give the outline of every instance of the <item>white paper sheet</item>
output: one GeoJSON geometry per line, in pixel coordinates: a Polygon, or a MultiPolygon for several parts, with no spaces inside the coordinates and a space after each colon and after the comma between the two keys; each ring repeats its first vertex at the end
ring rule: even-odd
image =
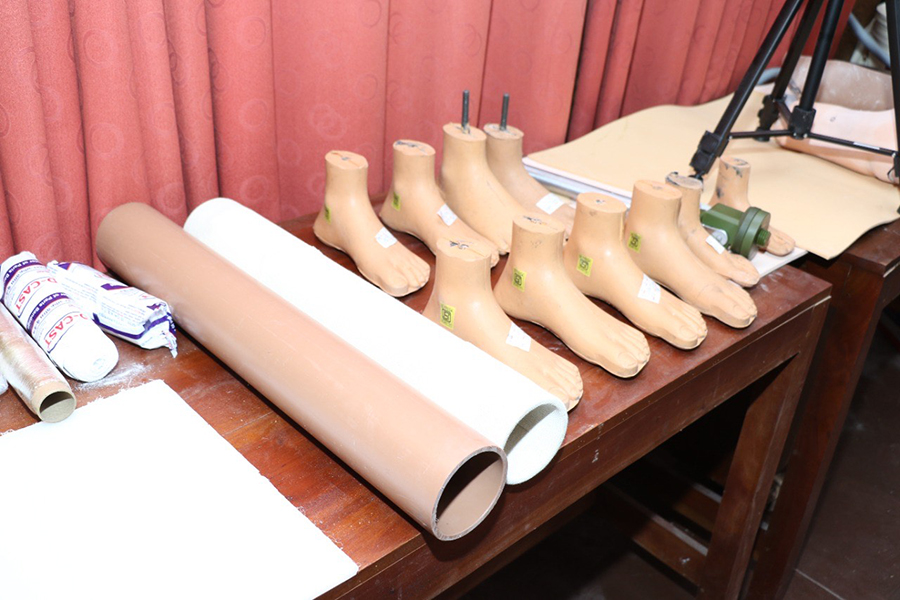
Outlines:
{"type": "Polygon", "coordinates": [[[79,408],[69,419],[57,424],[38,424],[0,436],[0,598],[120,600],[175,598],[314,598],[357,573],[357,565],[278,492],[263,476],[162,381],[155,381],[79,408]]]}
{"type": "Polygon", "coordinates": [[[569,419],[562,402],[516,371],[449,332],[324,256],[323,254],[251,210],[231,200],[221,198],[208,201],[193,211],[185,225],[186,231],[378,363],[507,452],[509,463],[507,483],[522,483],[540,472],[556,454],[563,440],[569,419]]]}

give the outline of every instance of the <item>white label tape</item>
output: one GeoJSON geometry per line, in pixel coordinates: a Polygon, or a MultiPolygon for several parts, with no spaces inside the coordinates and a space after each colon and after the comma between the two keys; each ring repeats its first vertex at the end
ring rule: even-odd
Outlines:
{"type": "Polygon", "coordinates": [[[437,215],[442,219],[446,226],[450,226],[457,220],[457,216],[450,207],[445,204],[442,204],[441,208],[437,211],[437,215]]]}
{"type": "Polygon", "coordinates": [[[506,341],[507,344],[518,348],[528,352],[531,346],[532,338],[514,323],[511,322],[510,329],[506,341]]]}
{"type": "Polygon", "coordinates": [[[714,249],[718,254],[722,254],[726,249],[716,238],[710,235],[706,239],[706,243],[714,249]]]}
{"type": "Polygon", "coordinates": [[[658,304],[659,304],[661,296],[661,290],[660,286],[645,274],[642,281],[638,294],[639,298],[658,304]]]}
{"type": "Polygon", "coordinates": [[[391,246],[397,242],[397,240],[386,228],[382,227],[378,232],[375,237],[376,240],[382,247],[387,248],[391,246]]]}
{"type": "Polygon", "coordinates": [[[548,214],[552,214],[565,202],[556,195],[552,193],[549,193],[543,197],[536,203],[536,207],[548,214]]]}

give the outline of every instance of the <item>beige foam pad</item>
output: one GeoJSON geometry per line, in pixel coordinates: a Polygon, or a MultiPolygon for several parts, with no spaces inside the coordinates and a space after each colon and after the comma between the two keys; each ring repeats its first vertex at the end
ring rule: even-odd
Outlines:
{"type": "MultiPolygon", "coordinates": [[[[725,154],[743,158],[751,163],[750,202],[772,213],[772,224],[796,239],[798,246],[826,259],[834,258],[869,229],[899,218],[900,188],[854,172],[816,157],[782,149],[773,141],[763,143],[750,139],[730,141],[725,154]]],[[[672,171],[690,175],[689,162],[704,131],[714,129],[731,96],[707,104],[693,107],[661,106],[641,111],[606,125],[570,143],[530,155],[532,161],[618,188],[628,195],[635,181],[648,178],[661,180],[672,171]]],[[[734,131],[754,130],[763,94],[755,91],[737,122],[734,131]]],[[[702,201],[708,203],[713,191],[716,174],[715,168],[705,178],[706,185],[702,201]]]]}

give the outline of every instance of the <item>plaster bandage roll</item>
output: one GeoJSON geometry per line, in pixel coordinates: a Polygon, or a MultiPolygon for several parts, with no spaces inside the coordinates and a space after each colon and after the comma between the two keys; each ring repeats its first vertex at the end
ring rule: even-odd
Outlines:
{"type": "Polygon", "coordinates": [[[57,422],[66,418],[74,411],[76,404],[74,396],[66,380],[45,354],[5,307],[0,306],[0,371],[1,379],[5,379],[31,411],[44,421],[57,422]]]}
{"type": "Polygon", "coordinates": [[[118,353],[115,345],[67,294],[48,268],[37,260],[31,252],[23,252],[9,258],[0,265],[0,275],[3,285],[3,303],[34,339],[38,345],[65,374],[77,380],[89,382],[101,379],[114,368],[118,360],[118,353]]]}
{"type": "Polygon", "coordinates": [[[166,297],[177,323],[377,489],[439,539],[453,540],[472,530],[493,508],[503,487],[506,474],[506,455],[497,447],[304,314],[197,241],[148,205],[136,203],[119,206],[107,215],[98,229],[97,252],[103,262],[127,281],[157,296],[166,297]]]}
{"type": "Polygon", "coordinates": [[[186,231],[421,393],[506,451],[509,463],[507,484],[522,483],[537,474],[552,460],[563,440],[569,420],[563,403],[524,376],[381,291],[250,209],[228,199],[213,199],[196,208],[185,223],[186,231]]]}
{"type": "Polygon", "coordinates": [[[167,347],[174,357],[178,355],[174,323],[167,302],[136,288],[128,286],[88,266],[72,262],[61,263],[54,261],[47,266],[71,298],[85,311],[93,315],[93,320],[106,332],[146,349],[167,347]]]}

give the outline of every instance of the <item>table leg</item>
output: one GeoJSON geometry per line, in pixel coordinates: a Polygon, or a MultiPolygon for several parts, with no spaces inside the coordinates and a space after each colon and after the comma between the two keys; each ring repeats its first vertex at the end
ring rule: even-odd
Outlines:
{"type": "Polygon", "coordinates": [[[704,599],[726,599],[737,598],[741,589],[761,519],[783,448],[824,320],[827,305],[823,303],[813,309],[806,339],[800,352],[768,377],[768,382],[747,410],[732,463],[727,476],[725,489],[701,577],[699,598],[704,599]]]}
{"type": "MultiPolygon", "coordinates": [[[[784,482],[772,514],[768,530],[760,540],[760,555],[748,592],[748,597],[770,600],[784,596],[792,576],[826,475],[829,467],[883,307],[897,294],[896,290],[886,289],[885,282],[889,276],[871,272],[837,261],[821,273],[812,273],[829,281],[834,285],[828,320],[809,383],[804,391],[804,406],[791,455],[788,459],[784,482]]],[[[897,287],[898,282],[891,278],[887,288],[897,287]]]]}

